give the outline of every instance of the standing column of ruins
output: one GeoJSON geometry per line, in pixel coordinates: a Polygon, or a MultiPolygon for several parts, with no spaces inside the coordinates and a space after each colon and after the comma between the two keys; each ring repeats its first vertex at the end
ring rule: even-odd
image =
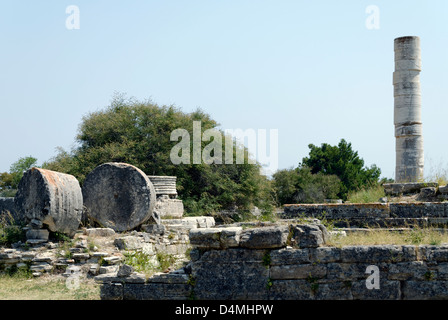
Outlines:
{"type": "Polygon", "coordinates": [[[413,36],[403,37],[394,39],[395,65],[395,71],[393,74],[394,96],[394,119],[396,143],[396,161],[395,182],[399,183],[404,182],[415,182],[419,181],[423,178],[424,160],[421,109],[421,97],[420,80],[419,76],[421,69],[421,62],[420,41],[419,37],[413,36]]]}

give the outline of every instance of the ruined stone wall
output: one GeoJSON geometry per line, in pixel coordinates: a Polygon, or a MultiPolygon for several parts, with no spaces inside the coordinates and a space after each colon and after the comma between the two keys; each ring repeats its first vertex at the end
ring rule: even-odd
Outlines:
{"type": "Polygon", "coordinates": [[[328,235],[324,227],[320,225],[292,225],[245,229],[235,227],[198,229],[190,231],[190,243],[195,248],[190,253],[191,261],[187,266],[174,272],[159,274],[147,279],[134,273],[121,277],[103,277],[101,293],[103,299],[112,299],[185,300],[189,299],[206,300],[344,300],[361,299],[391,300],[424,299],[448,299],[448,246],[410,245],[347,246],[342,248],[325,246],[325,240],[328,235]]]}
{"type": "Polygon", "coordinates": [[[445,225],[448,221],[448,202],[416,202],[412,203],[400,202],[395,203],[377,203],[355,204],[346,203],[342,204],[293,204],[284,206],[284,211],[279,215],[283,218],[300,218],[309,217],[330,220],[334,222],[336,226],[346,227],[355,226],[361,227],[366,226],[373,227],[377,226],[382,227],[398,227],[417,224],[421,226],[430,225],[445,225]]]}

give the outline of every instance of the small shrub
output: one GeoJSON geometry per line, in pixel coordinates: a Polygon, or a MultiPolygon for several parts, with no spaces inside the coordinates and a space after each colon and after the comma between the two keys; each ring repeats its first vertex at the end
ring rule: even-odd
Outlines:
{"type": "Polygon", "coordinates": [[[150,255],[149,255],[139,250],[136,251],[128,252],[124,254],[125,258],[125,259],[124,263],[133,267],[136,271],[141,272],[152,272],[156,269],[150,255]]]}
{"type": "Polygon", "coordinates": [[[0,222],[0,245],[10,245],[19,241],[23,241],[24,242],[26,238],[25,236],[25,232],[22,225],[9,224],[4,222],[0,222]]]}
{"type": "Polygon", "coordinates": [[[157,259],[159,263],[159,268],[161,271],[165,271],[176,262],[176,258],[173,255],[160,252],[159,251],[156,255],[157,259]]]}

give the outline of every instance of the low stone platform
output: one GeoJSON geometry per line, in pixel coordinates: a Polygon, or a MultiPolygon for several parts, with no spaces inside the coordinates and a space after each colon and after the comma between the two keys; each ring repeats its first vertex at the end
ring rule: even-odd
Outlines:
{"type": "Polygon", "coordinates": [[[340,227],[399,227],[416,225],[421,226],[443,226],[448,225],[448,202],[398,202],[396,203],[378,203],[356,204],[349,203],[337,204],[290,204],[284,205],[283,212],[279,213],[280,217],[285,219],[300,218],[310,218],[325,219],[333,222],[335,226],[340,227]]]}

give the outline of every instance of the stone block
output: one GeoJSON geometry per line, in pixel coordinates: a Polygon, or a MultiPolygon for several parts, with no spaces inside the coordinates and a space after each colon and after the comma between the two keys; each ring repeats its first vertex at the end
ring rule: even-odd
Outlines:
{"type": "Polygon", "coordinates": [[[403,295],[402,299],[407,300],[448,300],[448,281],[405,281],[403,287],[403,295]]]}
{"type": "Polygon", "coordinates": [[[448,262],[448,245],[439,246],[429,245],[420,245],[419,247],[418,245],[419,257],[424,261],[444,262],[448,262]]]}
{"type": "Polygon", "coordinates": [[[155,283],[176,284],[188,284],[190,279],[188,274],[183,273],[185,274],[177,273],[156,273],[151,277],[147,279],[147,283],[155,283]]]}
{"type": "Polygon", "coordinates": [[[351,286],[351,290],[354,300],[397,300],[401,299],[401,294],[400,281],[390,281],[380,276],[380,282],[379,289],[371,288],[373,289],[368,289],[366,285],[366,280],[354,281],[351,286]]]}
{"type": "Polygon", "coordinates": [[[203,253],[200,257],[200,261],[214,263],[218,264],[235,263],[254,262],[258,263],[262,263],[267,252],[266,250],[259,250],[239,248],[230,248],[226,250],[210,250],[203,253]]]}
{"type": "Polygon", "coordinates": [[[190,244],[199,248],[217,249],[221,248],[220,235],[221,237],[221,228],[205,228],[203,229],[194,229],[190,230],[190,235],[189,233],[190,240],[190,244]]]}
{"type": "Polygon", "coordinates": [[[154,283],[150,282],[145,284],[133,284],[125,283],[123,290],[123,299],[126,300],[185,300],[189,299],[192,293],[192,289],[190,285],[186,284],[168,283],[154,283]]]}
{"type": "Polygon", "coordinates": [[[336,262],[341,261],[341,248],[333,247],[320,247],[316,248],[310,249],[311,261],[319,263],[325,263],[336,262]]]}
{"type": "Polygon", "coordinates": [[[325,277],[327,273],[327,269],[325,265],[319,264],[294,264],[292,265],[279,265],[271,266],[270,271],[270,278],[273,280],[301,279],[320,278],[325,277]]]}
{"type": "Polygon", "coordinates": [[[245,248],[258,249],[268,249],[285,247],[286,245],[289,232],[289,228],[286,226],[276,226],[274,227],[267,227],[248,229],[244,230],[241,235],[240,242],[240,246],[245,248]]]}
{"type": "Polygon", "coordinates": [[[266,299],[269,274],[268,268],[260,262],[239,262],[229,261],[220,263],[217,261],[210,262],[200,260],[192,264],[192,275],[195,280],[194,293],[198,300],[253,300],[266,299]]]}
{"type": "Polygon", "coordinates": [[[401,281],[412,280],[427,280],[429,270],[426,264],[422,261],[413,261],[411,262],[405,262],[390,264],[387,276],[389,280],[397,280],[401,281]]]}
{"type": "Polygon", "coordinates": [[[183,201],[179,199],[171,199],[167,196],[163,196],[157,198],[154,210],[155,210],[162,219],[167,217],[172,218],[182,218],[184,212],[184,208],[183,201]]]}
{"type": "Polygon", "coordinates": [[[85,233],[87,236],[96,237],[110,237],[115,235],[116,234],[114,230],[110,228],[87,228],[86,230],[85,228],[85,233]]]}
{"type": "Polygon", "coordinates": [[[371,263],[390,262],[399,262],[408,259],[409,253],[409,248],[404,251],[402,246],[392,245],[375,245],[373,246],[350,246],[342,247],[341,252],[341,258],[342,262],[355,263],[363,263],[367,262],[371,263]]]}
{"type": "Polygon", "coordinates": [[[422,188],[429,187],[438,187],[438,183],[391,183],[389,184],[383,184],[384,190],[387,196],[388,195],[397,196],[401,194],[405,195],[406,194],[414,194],[419,193],[422,188]]]}
{"type": "Polygon", "coordinates": [[[313,300],[314,296],[312,287],[312,283],[306,280],[276,280],[272,282],[272,286],[268,289],[269,300],[313,300]]]}
{"type": "Polygon", "coordinates": [[[270,252],[270,265],[275,266],[293,264],[299,264],[310,263],[310,256],[309,249],[305,248],[306,249],[302,249],[282,248],[284,249],[272,250],[270,252]]]}
{"type": "Polygon", "coordinates": [[[105,283],[101,285],[100,290],[100,298],[103,300],[123,300],[123,284],[119,283],[105,283]]]}
{"type": "Polygon", "coordinates": [[[398,203],[390,203],[390,214],[392,218],[411,218],[434,217],[442,217],[446,216],[444,203],[422,202],[410,203],[400,202],[398,203]]]}
{"type": "Polygon", "coordinates": [[[49,231],[45,229],[28,229],[26,233],[26,237],[29,241],[29,239],[34,239],[43,240],[47,241],[49,237],[49,231]]]}
{"type": "Polygon", "coordinates": [[[316,283],[312,284],[313,286],[313,295],[315,300],[352,300],[353,296],[351,290],[351,284],[346,281],[341,282],[321,283],[316,283]]]}
{"type": "Polygon", "coordinates": [[[317,225],[308,224],[310,225],[295,225],[291,227],[293,232],[292,236],[292,240],[293,244],[298,246],[300,248],[313,248],[321,246],[325,244],[325,236],[320,227],[317,225]]]}
{"type": "Polygon", "coordinates": [[[241,227],[228,227],[226,228],[222,228],[221,230],[220,239],[221,247],[226,248],[234,247],[238,247],[239,246],[242,229],[241,227]]]}
{"type": "MultiPolygon", "coordinates": [[[[356,281],[361,279],[365,279],[369,276],[366,273],[367,267],[371,264],[365,263],[327,263],[327,280],[348,281],[356,281]]],[[[376,264],[380,268],[384,267],[384,265],[376,264]]]]}
{"type": "Polygon", "coordinates": [[[151,243],[146,243],[143,237],[135,236],[129,235],[131,236],[126,236],[118,238],[117,237],[114,241],[115,246],[121,250],[140,250],[145,253],[150,254],[154,253],[153,252],[153,247],[151,243]]]}

